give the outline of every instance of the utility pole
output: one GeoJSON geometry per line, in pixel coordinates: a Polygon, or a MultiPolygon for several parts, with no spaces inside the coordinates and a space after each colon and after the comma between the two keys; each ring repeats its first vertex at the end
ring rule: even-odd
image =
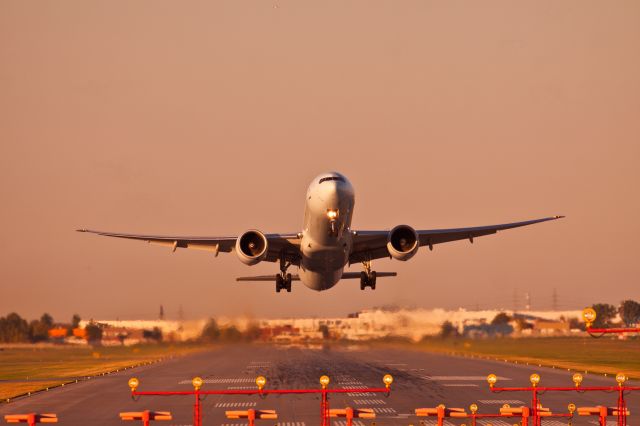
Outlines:
{"type": "Polygon", "coordinates": [[[552,309],[553,311],[557,311],[558,309],[558,297],[556,288],[553,289],[552,300],[552,309]]]}
{"type": "Polygon", "coordinates": [[[159,319],[162,320],[164,320],[164,312],[163,305],[160,305],[159,319]]]}
{"type": "Polygon", "coordinates": [[[531,293],[527,292],[525,294],[525,309],[526,311],[530,311],[531,309],[531,299],[530,294],[531,293]]]}
{"type": "Polygon", "coordinates": [[[513,312],[515,313],[518,309],[517,288],[516,290],[514,287],[513,294],[513,312]]]}

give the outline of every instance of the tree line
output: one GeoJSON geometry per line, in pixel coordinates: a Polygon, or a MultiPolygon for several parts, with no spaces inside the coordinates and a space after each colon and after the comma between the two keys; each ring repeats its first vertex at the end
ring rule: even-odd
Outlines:
{"type": "MultiPolygon", "coordinates": [[[[38,319],[33,320],[29,322],[18,314],[14,312],[4,317],[0,317],[0,342],[5,343],[34,343],[49,340],[49,330],[59,326],[54,321],[53,317],[49,314],[45,313],[38,319]]],[[[71,318],[71,323],[63,326],[67,331],[67,335],[71,336],[74,328],[79,326],[81,319],[79,315],[75,314],[71,318]]]]}

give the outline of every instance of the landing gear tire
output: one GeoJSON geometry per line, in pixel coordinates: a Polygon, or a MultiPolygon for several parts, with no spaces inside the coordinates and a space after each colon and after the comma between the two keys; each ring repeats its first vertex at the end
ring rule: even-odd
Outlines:
{"type": "Polygon", "coordinates": [[[287,273],[284,282],[284,287],[286,288],[287,292],[291,292],[292,276],[290,273],[287,273]]]}
{"type": "Polygon", "coordinates": [[[365,290],[368,286],[369,287],[373,290],[375,290],[376,286],[376,279],[377,279],[375,270],[373,271],[369,274],[363,271],[360,276],[360,286],[361,290],[365,290]]]}

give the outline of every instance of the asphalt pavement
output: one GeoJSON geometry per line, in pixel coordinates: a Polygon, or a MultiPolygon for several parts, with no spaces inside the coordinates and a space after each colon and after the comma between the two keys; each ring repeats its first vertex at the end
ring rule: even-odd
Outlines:
{"type": "MultiPolygon", "coordinates": [[[[320,347],[277,346],[256,344],[226,347],[99,377],[17,399],[0,405],[0,415],[32,412],[57,413],[61,425],[114,425],[125,424],[119,419],[118,412],[144,410],[171,411],[174,420],[156,423],[168,426],[193,425],[193,396],[142,396],[136,402],[131,398],[127,382],[132,375],[139,378],[141,391],[192,390],[191,380],[195,375],[204,378],[203,389],[255,389],[255,379],[259,374],[267,377],[267,389],[282,389],[319,388],[319,377],[326,373],[331,379],[330,388],[383,387],[382,377],[389,372],[395,378],[390,395],[357,393],[330,395],[331,408],[372,408],[376,413],[376,420],[354,420],[354,426],[419,425],[421,421],[428,425],[435,424],[435,419],[414,417],[414,409],[444,404],[448,407],[467,407],[472,403],[478,403],[480,413],[497,413],[502,405],[520,406],[530,404],[530,394],[525,392],[491,393],[486,382],[487,373],[495,373],[501,386],[528,386],[530,374],[537,372],[542,376],[541,385],[554,386],[572,386],[570,371],[500,361],[433,354],[410,350],[358,346],[320,347]]],[[[303,395],[235,396],[208,395],[202,402],[203,425],[238,426],[247,422],[225,419],[225,410],[276,409],[280,419],[257,421],[261,425],[298,426],[320,425],[320,395],[303,395]]],[[[549,393],[541,396],[542,405],[556,412],[566,412],[567,403],[572,402],[579,406],[615,405],[617,395],[609,393],[549,393]]],[[[615,384],[613,378],[595,374],[584,374],[583,386],[602,386],[615,384]]],[[[628,396],[627,402],[632,414],[627,425],[636,425],[634,413],[640,413],[640,392],[628,396]]],[[[517,424],[517,419],[497,419],[477,422],[484,425],[503,426],[517,424]]],[[[567,425],[567,419],[545,419],[542,424],[550,426],[567,425]]],[[[595,418],[576,418],[572,425],[598,424],[595,418]]],[[[451,420],[445,424],[451,425],[471,424],[468,420],[451,420]]],[[[332,426],[346,426],[345,419],[332,419],[332,426]]]]}

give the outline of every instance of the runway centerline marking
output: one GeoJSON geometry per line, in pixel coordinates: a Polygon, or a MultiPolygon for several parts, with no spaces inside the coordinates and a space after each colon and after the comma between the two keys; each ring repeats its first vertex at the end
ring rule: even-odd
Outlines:
{"type": "Polygon", "coordinates": [[[463,384],[457,383],[446,383],[442,385],[446,387],[479,387],[479,385],[478,384],[462,383],[463,384]]]}

